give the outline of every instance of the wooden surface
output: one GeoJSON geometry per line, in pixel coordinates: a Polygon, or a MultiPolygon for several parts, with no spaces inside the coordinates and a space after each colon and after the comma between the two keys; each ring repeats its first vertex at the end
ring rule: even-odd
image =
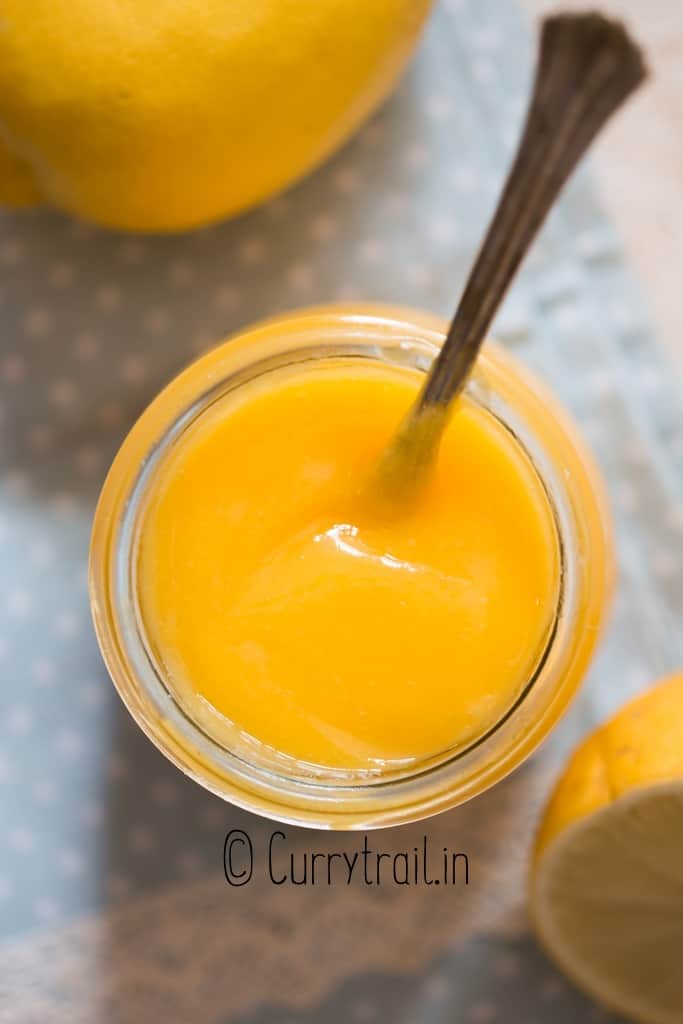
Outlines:
{"type": "Polygon", "coordinates": [[[630,261],[640,279],[661,337],[672,348],[683,380],[683,181],[683,0],[602,0],[594,5],[582,0],[523,0],[532,17],[560,8],[582,10],[594,6],[620,17],[627,23],[645,51],[651,75],[649,82],[617,117],[594,147],[595,164],[604,203],[613,216],[625,242],[630,261]]]}

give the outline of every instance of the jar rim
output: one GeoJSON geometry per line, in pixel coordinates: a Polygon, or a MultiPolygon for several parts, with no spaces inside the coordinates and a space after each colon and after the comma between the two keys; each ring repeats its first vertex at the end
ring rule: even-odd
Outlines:
{"type": "Polygon", "coordinates": [[[137,545],[142,510],[162,461],[197,420],[230,392],[268,372],[305,361],[355,357],[426,372],[443,338],[442,331],[422,321],[364,311],[342,312],[331,310],[301,314],[270,322],[226,342],[191,364],[152,402],[124,440],[103,488],[93,527],[90,566],[91,604],[99,643],[113,681],[133,717],[159,749],[195,781],[233,803],[276,820],[322,828],[367,828],[416,820],[463,801],[507,774],[548,732],[540,728],[556,700],[573,657],[574,632],[583,599],[578,509],[567,489],[567,479],[514,402],[500,390],[507,374],[513,373],[523,392],[529,388],[517,368],[488,346],[467,386],[467,395],[506,428],[529,459],[547,496],[558,542],[559,584],[554,620],[543,651],[512,707],[484,734],[465,747],[428,758],[399,771],[369,774],[304,765],[281,755],[264,757],[265,747],[229,749],[186,707],[151,655],[137,598],[137,545]]]}

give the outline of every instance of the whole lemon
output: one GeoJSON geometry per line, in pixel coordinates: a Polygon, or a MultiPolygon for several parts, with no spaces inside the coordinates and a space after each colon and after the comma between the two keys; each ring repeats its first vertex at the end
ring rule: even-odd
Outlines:
{"type": "Polygon", "coordinates": [[[17,206],[43,202],[101,224],[128,230],[169,231],[195,227],[244,210],[273,194],[308,171],[339,145],[390,91],[409,56],[432,0],[33,0],[0,0],[0,201],[17,206]]]}

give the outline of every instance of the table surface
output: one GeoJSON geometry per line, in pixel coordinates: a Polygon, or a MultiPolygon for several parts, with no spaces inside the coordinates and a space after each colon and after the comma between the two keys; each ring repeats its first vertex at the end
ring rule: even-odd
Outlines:
{"type": "MultiPolygon", "coordinates": [[[[595,169],[603,203],[612,215],[622,236],[629,259],[641,281],[662,338],[674,352],[678,368],[683,376],[683,336],[679,329],[683,307],[680,266],[683,249],[683,139],[680,128],[683,105],[683,5],[677,0],[602,0],[600,7],[624,19],[641,43],[647,55],[651,76],[646,88],[631,101],[627,110],[612,123],[595,146],[595,169]]],[[[527,10],[535,17],[558,8],[556,0],[523,0],[527,10]]],[[[583,10],[586,6],[585,0],[563,0],[562,8],[583,10]]]]}

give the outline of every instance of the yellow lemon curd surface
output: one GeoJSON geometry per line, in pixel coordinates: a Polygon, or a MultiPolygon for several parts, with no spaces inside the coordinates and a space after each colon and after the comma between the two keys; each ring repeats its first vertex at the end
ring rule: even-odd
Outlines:
{"type": "Polygon", "coordinates": [[[558,543],[551,508],[539,477],[517,441],[491,414],[467,397],[460,400],[449,423],[433,474],[415,502],[389,513],[373,504],[367,484],[376,462],[418,392],[418,372],[354,360],[329,360],[274,372],[225,396],[192,426],[161,465],[140,526],[137,567],[140,608],[149,643],[172,686],[187,707],[210,712],[284,755],[322,766],[353,769],[411,763],[468,745],[491,729],[519,699],[543,653],[555,618],[560,575],[558,543]]]}

